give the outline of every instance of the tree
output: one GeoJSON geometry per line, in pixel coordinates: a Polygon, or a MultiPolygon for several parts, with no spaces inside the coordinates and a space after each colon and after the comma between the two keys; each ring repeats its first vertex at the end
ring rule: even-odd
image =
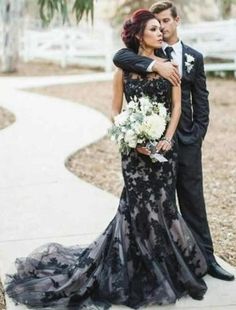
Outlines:
{"type": "MultiPolygon", "coordinates": [[[[17,70],[17,66],[19,55],[19,41],[21,26],[25,5],[25,0],[0,0],[1,13],[1,17],[3,26],[2,37],[2,66],[1,71],[7,73],[13,72],[17,70]]],[[[82,18],[85,15],[88,20],[89,16],[93,22],[94,10],[94,0],[75,0],[71,1],[67,0],[38,0],[38,6],[40,14],[42,20],[45,25],[49,24],[52,20],[56,12],[61,15],[64,23],[68,20],[68,12],[71,7],[71,11],[75,16],[78,23],[82,18]]]]}
{"type": "Polygon", "coordinates": [[[55,13],[59,13],[62,17],[64,22],[68,19],[68,13],[69,9],[68,8],[72,7],[72,13],[74,13],[77,21],[78,22],[79,22],[85,14],[88,20],[89,14],[93,22],[94,14],[94,0],[75,0],[71,1],[65,0],[38,0],[39,7],[40,11],[40,15],[43,21],[43,22],[47,24],[51,22],[55,14],[55,13]]]}
{"type": "Polygon", "coordinates": [[[220,15],[221,13],[221,18],[224,19],[229,18],[231,15],[232,7],[234,3],[235,5],[236,1],[236,0],[217,0],[217,3],[219,7],[220,15]]]}
{"type": "MultiPolygon", "coordinates": [[[[112,20],[113,24],[117,24],[120,25],[129,14],[140,8],[149,9],[153,3],[154,3],[158,0],[135,0],[137,1],[129,0],[122,0],[117,6],[117,8],[114,16],[112,20]]],[[[200,5],[199,3],[203,0],[197,0],[192,3],[191,1],[187,0],[175,0],[174,2],[179,12],[182,12],[182,15],[185,16],[185,20],[187,20],[187,17],[186,19],[188,8],[193,9],[192,6],[197,5],[195,4],[200,5]]]]}
{"type": "Polygon", "coordinates": [[[112,23],[120,25],[128,15],[129,15],[136,10],[141,8],[145,9],[149,9],[151,5],[156,1],[152,0],[135,0],[137,1],[129,0],[122,0],[117,6],[117,8],[115,13],[112,19],[112,23]]]}
{"type": "MultiPolygon", "coordinates": [[[[181,17],[182,23],[189,23],[204,20],[212,20],[220,18],[224,19],[232,16],[233,6],[236,5],[236,0],[210,0],[204,1],[205,10],[202,9],[203,1],[201,0],[196,0],[192,1],[186,0],[172,0],[176,6],[179,13],[181,17]],[[217,7],[220,15],[211,15],[211,11],[214,12],[217,7]]],[[[117,24],[120,25],[126,17],[134,11],[139,8],[149,8],[154,2],[158,2],[160,0],[135,0],[137,1],[129,0],[121,0],[118,2],[117,0],[117,8],[113,18],[112,19],[113,24],[117,24]]]]}
{"type": "Polygon", "coordinates": [[[1,4],[2,29],[2,65],[1,72],[15,72],[18,60],[19,42],[19,33],[21,28],[22,14],[23,9],[24,5],[24,0],[1,0],[0,4],[1,4]]]}

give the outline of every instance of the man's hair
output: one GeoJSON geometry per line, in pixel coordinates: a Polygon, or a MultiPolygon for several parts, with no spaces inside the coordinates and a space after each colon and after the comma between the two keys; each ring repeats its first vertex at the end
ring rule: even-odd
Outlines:
{"type": "Polygon", "coordinates": [[[173,2],[166,0],[162,0],[155,3],[150,7],[150,11],[154,14],[157,14],[163,11],[170,9],[172,17],[175,18],[178,16],[177,11],[177,9],[173,2]]]}

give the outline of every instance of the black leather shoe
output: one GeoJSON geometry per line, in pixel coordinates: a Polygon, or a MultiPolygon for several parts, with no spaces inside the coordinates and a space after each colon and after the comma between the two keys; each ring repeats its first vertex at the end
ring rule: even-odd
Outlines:
{"type": "Polygon", "coordinates": [[[189,294],[193,299],[198,300],[202,300],[204,298],[204,294],[203,296],[200,292],[199,294],[189,294]]]}
{"type": "Polygon", "coordinates": [[[213,277],[219,279],[227,281],[233,281],[235,279],[234,275],[228,272],[221,267],[218,263],[214,262],[212,262],[208,267],[208,274],[209,274],[213,277]]]}

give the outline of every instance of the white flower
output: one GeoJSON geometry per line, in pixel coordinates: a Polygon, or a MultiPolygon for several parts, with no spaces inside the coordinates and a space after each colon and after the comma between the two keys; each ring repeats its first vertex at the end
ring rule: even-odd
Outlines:
{"type": "Polygon", "coordinates": [[[126,134],[125,135],[125,142],[128,143],[129,147],[134,148],[136,147],[137,143],[137,137],[136,133],[132,130],[127,130],[126,134]]]}
{"type": "Polygon", "coordinates": [[[194,65],[195,58],[191,55],[186,53],[185,54],[186,58],[185,65],[188,73],[190,73],[194,65]]]}
{"type": "Polygon", "coordinates": [[[127,106],[129,110],[130,109],[137,109],[138,105],[138,102],[137,101],[133,101],[133,100],[129,102],[127,106]]]}
{"type": "Polygon", "coordinates": [[[148,97],[142,97],[139,99],[140,103],[140,107],[141,111],[145,114],[151,109],[152,109],[152,105],[153,107],[152,103],[148,97]]]}
{"type": "Polygon", "coordinates": [[[149,98],[144,96],[144,97],[139,98],[139,101],[141,105],[150,105],[150,99],[149,98]]]}
{"type": "Polygon", "coordinates": [[[191,55],[186,53],[185,55],[186,55],[187,62],[189,63],[194,62],[195,58],[191,55]]]}
{"type": "Polygon", "coordinates": [[[129,116],[128,111],[124,111],[122,112],[116,116],[114,118],[114,123],[116,126],[123,125],[124,125],[127,120],[129,116]]]}
{"type": "Polygon", "coordinates": [[[119,134],[117,138],[118,143],[122,142],[121,141],[124,137],[124,135],[123,134],[119,134]]]}
{"type": "Polygon", "coordinates": [[[159,115],[164,118],[168,117],[167,116],[167,111],[164,105],[160,103],[158,103],[159,115]]]}
{"type": "Polygon", "coordinates": [[[166,126],[166,122],[164,118],[156,114],[151,114],[153,115],[147,116],[145,117],[144,121],[141,126],[141,131],[145,134],[151,139],[159,139],[162,135],[164,131],[166,126]]]}
{"type": "Polygon", "coordinates": [[[131,123],[134,124],[136,120],[136,116],[135,113],[132,113],[129,118],[131,123]]]}
{"type": "Polygon", "coordinates": [[[140,122],[133,122],[131,125],[132,130],[136,133],[137,136],[140,132],[141,125],[140,122]]]}

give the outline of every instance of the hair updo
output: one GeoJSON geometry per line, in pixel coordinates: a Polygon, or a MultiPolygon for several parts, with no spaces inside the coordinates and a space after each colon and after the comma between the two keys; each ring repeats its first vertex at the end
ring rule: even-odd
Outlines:
{"type": "Polygon", "coordinates": [[[121,35],[122,39],[124,43],[127,47],[133,49],[137,54],[140,44],[139,39],[135,36],[139,35],[142,38],[147,22],[152,19],[156,19],[155,15],[148,10],[144,9],[140,9],[135,11],[129,19],[125,21],[121,35]]]}

